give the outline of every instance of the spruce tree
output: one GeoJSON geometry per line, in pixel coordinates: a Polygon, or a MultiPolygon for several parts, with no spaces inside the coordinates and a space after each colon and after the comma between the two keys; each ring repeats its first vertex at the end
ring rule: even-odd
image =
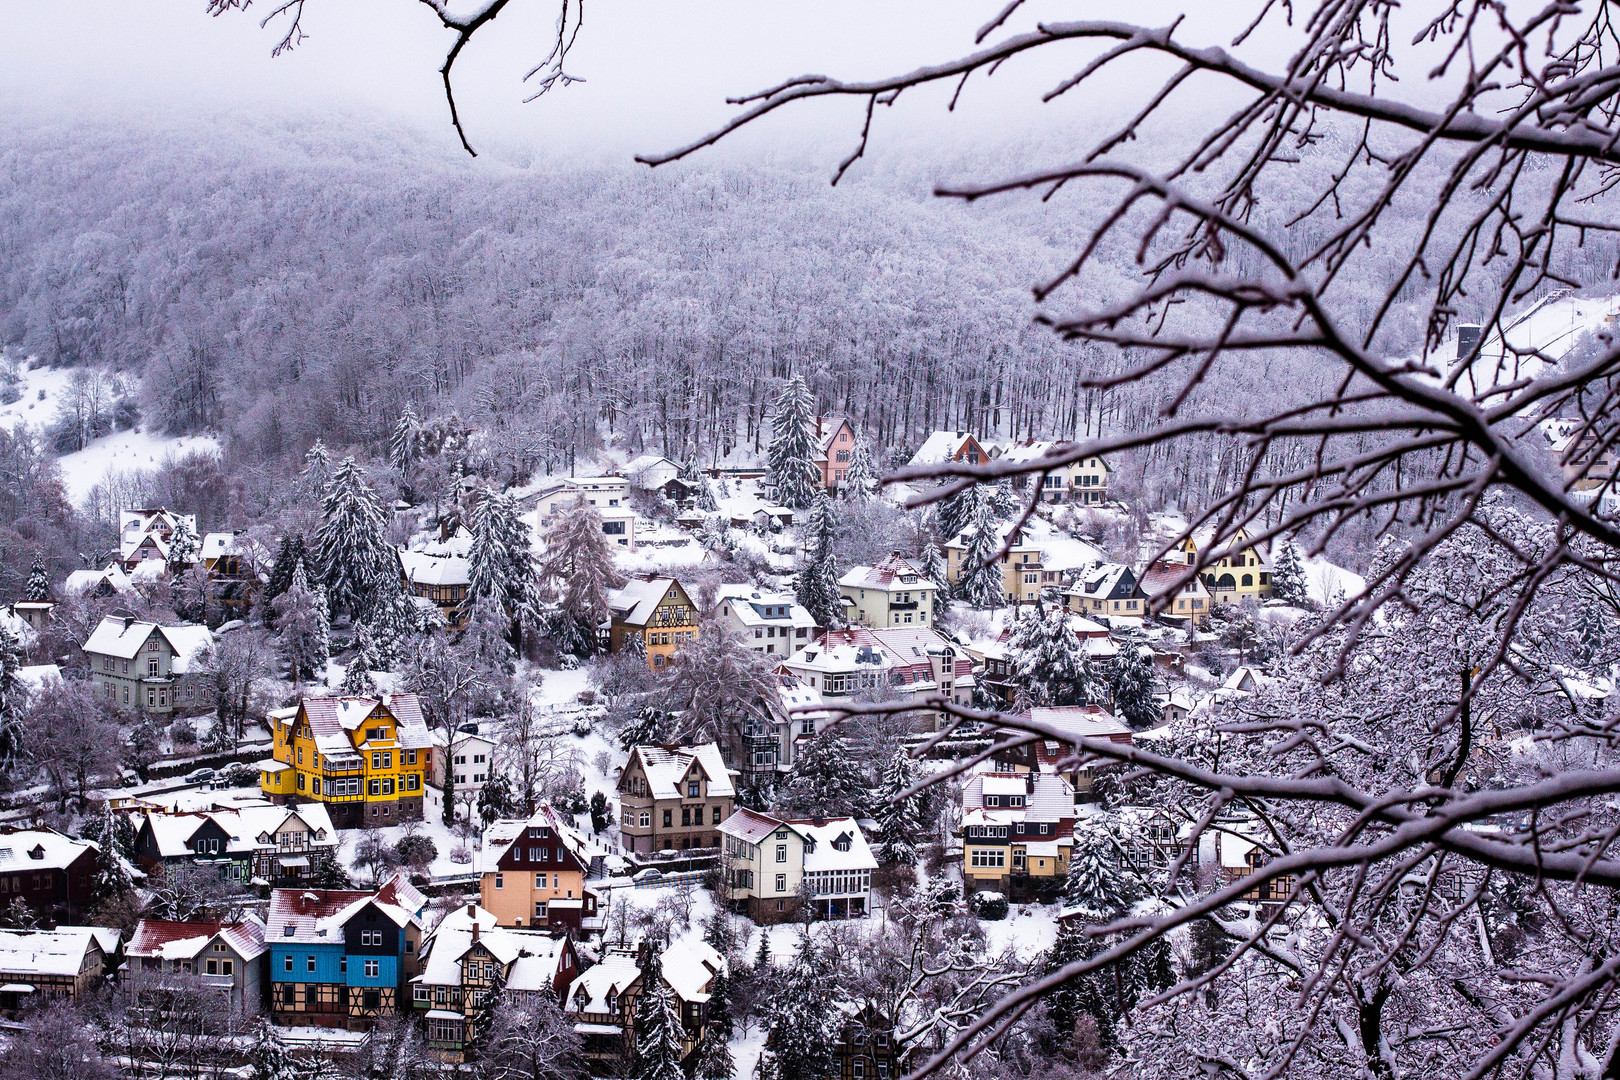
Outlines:
{"type": "Polygon", "coordinates": [[[369,696],[376,692],[376,684],[371,673],[387,668],[375,638],[369,627],[362,625],[356,630],[355,649],[349,660],[341,688],[344,695],[369,696]]]}
{"type": "Polygon", "coordinates": [[[793,813],[803,816],[828,817],[858,816],[864,799],[865,784],[861,767],[839,729],[831,728],[807,740],[780,797],[793,813]]]}
{"type": "Polygon", "coordinates": [[[529,529],[522,521],[516,501],[509,495],[486,490],[478,498],[472,514],[472,540],[469,552],[469,583],[467,609],[482,602],[505,613],[510,623],[508,638],[515,646],[520,643],[523,623],[533,621],[538,613],[541,580],[539,566],[534,557],[529,529]]]}
{"type": "Polygon", "coordinates": [[[824,960],[817,953],[810,938],[805,935],[795,962],[782,976],[766,1007],[767,1033],[760,1068],[764,1080],[822,1080],[832,1073],[835,1064],[834,1049],[838,1040],[838,1014],[832,999],[833,977],[824,960]]]}
{"type": "Polygon", "coordinates": [[[973,518],[966,530],[967,540],[961,563],[957,594],[971,606],[977,608],[999,608],[1005,601],[1003,570],[999,557],[1001,542],[994,514],[988,501],[982,499],[975,508],[973,518]]]}
{"type": "Polygon", "coordinates": [[[682,1050],[682,1021],[671,990],[663,981],[660,962],[655,950],[649,947],[646,961],[641,966],[641,992],[637,1001],[634,1021],[635,1051],[631,1074],[634,1080],[686,1080],[681,1066],[682,1050]]]}
{"type": "Polygon", "coordinates": [[[1602,609],[1596,602],[1589,600],[1582,604],[1577,615],[1576,636],[1577,641],[1576,654],[1582,664],[1590,664],[1601,655],[1608,640],[1608,634],[1602,609]]]}
{"type": "Polygon", "coordinates": [[[824,494],[817,496],[811,517],[806,527],[803,561],[798,574],[796,598],[821,628],[836,628],[842,624],[842,605],[834,550],[836,523],[830,500],[824,494]]]}
{"type": "Polygon", "coordinates": [[[615,552],[602,530],[602,519],[596,508],[582,498],[559,510],[545,537],[545,548],[538,566],[539,580],[549,601],[546,620],[559,652],[584,657],[597,652],[599,645],[598,628],[609,619],[607,592],[622,585],[625,579],[615,565],[615,552]]]}
{"type": "Polygon", "coordinates": [[[1064,915],[1078,919],[1088,925],[1110,922],[1126,913],[1145,891],[1139,878],[1128,868],[1122,847],[1106,821],[1096,816],[1077,819],[1074,826],[1070,862],[1064,890],[1064,915]]]}
{"type": "Polygon", "coordinates": [[[704,1033],[698,1049],[695,1075],[698,1080],[731,1080],[735,1072],[735,1065],[729,1049],[729,1043],[734,1033],[734,1024],[729,1005],[729,979],[726,968],[722,967],[711,979],[704,1033]]]}
{"type": "Polygon", "coordinates": [[[915,866],[917,856],[916,839],[923,832],[918,796],[914,794],[902,799],[899,795],[915,782],[916,771],[909,755],[901,748],[897,748],[884,766],[879,792],[878,804],[875,810],[879,825],[876,855],[881,864],[915,866]]]}
{"type": "Polygon", "coordinates": [[[776,490],[776,498],[782,505],[795,509],[803,509],[811,505],[821,481],[821,474],[814,462],[816,448],[813,433],[815,421],[813,400],[802,376],[795,375],[787,383],[777,401],[772,416],[772,439],[768,449],[769,478],[776,490]]]}
{"type": "Polygon", "coordinates": [[[292,679],[296,683],[313,677],[322,670],[330,654],[329,635],[330,631],[326,600],[321,589],[310,587],[301,562],[295,570],[292,582],[287,592],[276,598],[273,605],[277,618],[283,657],[287,662],[292,679]]]}
{"type": "Polygon", "coordinates": [[[513,812],[513,798],[504,775],[498,772],[492,772],[480,790],[476,806],[476,813],[486,829],[495,821],[513,812]]]}
{"type": "Polygon", "coordinates": [[[261,595],[261,603],[267,605],[286,592],[291,583],[294,572],[302,557],[301,539],[294,534],[282,534],[271,572],[261,595]],[[295,548],[295,540],[299,542],[295,548]]]}
{"type": "Polygon", "coordinates": [[[1043,612],[1039,608],[1027,609],[1015,625],[1010,643],[1012,647],[1011,680],[1017,688],[1020,707],[1085,705],[1089,700],[1091,679],[1089,663],[1082,643],[1069,625],[1067,613],[1058,605],[1043,612]]]}
{"type": "Polygon", "coordinates": [[[865,440],[857,438],[840,492],[843,498],[857,501],[869,498],[875,489],[878,477],[865,440]]]}
{"type": "Polygon", "coordinates": [[[182,517],[177,522],[170,535],[167,562],[168,570],[172,578],[181,576],[197,561],[200,543],[190,524],[182,517]]]}
{"type": "Polygon", "coordinates": [[[25,755],[23,713],[27,694],[19,679],[21,664],[21,641],[9,627],[0,626],[0,774],[8,773],[25,755]]]}
{"type": "Polygon", "coordinates": [[[51,584],[45,567],[40,557],[36,554],[33,558],[29,576],[26,582],[24,591],[26,600],[39,603],[49,602],[51,593],[51,584]]]}
{"type": "Polygon", "coordinates": [[[390,434],[390,463],[402,474],[406,473],[419,456],[422,433],[422,428],[414,407],[407,402],[390,434]]]}
{"type": "Polygon", "coordinates": [[[323,497],[332,474],[330,454],[322,441],[317,439],[305,455],[305,465],[300,475],[300,481],[306,492],[312,497],[318,499],[323,497]]]}
{"type": "Polygon", "coordinates": [[[1133,729],[1142,730],[1153,726],[1160,718],[1160,710],[1153,698],[1153,676],[1151,663],[1143,654],[1148,647],[1135,635],[1127,635],[1114,662],[1111,677],[1111,693],[1115,712],[1133,729]]]}
{"type": "Polygon", "coordinates": [[[1284,536],[1276,548],[1271,581],[1274,596],[1289,604],[1302,607],[1309,601],[1303,567],[1299,559],[1293,535],[1284,536]]]}
{"type": "Polygon", "coordinates": [[[377,599],[385,575],[399,576],[398,556],[385,537],[387,517],[378,497],[366,482],[364,471],[349,457],[335,469],[326,487],[323,505],[323,522],[317,533],[318,559],[330,609],[359,619],[369,615],[377,599]]]}

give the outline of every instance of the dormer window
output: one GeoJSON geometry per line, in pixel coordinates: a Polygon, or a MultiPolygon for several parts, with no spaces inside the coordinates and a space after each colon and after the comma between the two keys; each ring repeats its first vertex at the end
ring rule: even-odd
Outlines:
{"type": "Polygon", "coordinates": [[[841,852],[847,852],[851,849],[852,843],[848,835],[844,834],[834,841],[834,845],[835,849],[841,852]]]}
{"type": "Polygon", "coordinates": [[[700,797],[700,781],[693,779],[688,781],[688,789],[687,794],[689,798],[696,798],[700,797]]]}
{"type": "Polygon", "coordinates": [[[1000,807],[1000,796],[996,795],[987,795],[984,800],[987,807],[1000,807]]]}

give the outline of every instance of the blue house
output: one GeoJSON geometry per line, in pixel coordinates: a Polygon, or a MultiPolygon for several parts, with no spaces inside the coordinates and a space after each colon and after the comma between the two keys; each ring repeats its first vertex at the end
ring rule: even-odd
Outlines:
{"type": "Polygon", "coordinates": [[[427,899],[400,873],[374,891],[277,889],[272,892],[266,929],[266,943],[270,950],[271,1005],[274,1022],[286,1025],[336,1027],[365,1031],[381,1016],[394,1013],[402,1000],[401,988],[419,972],[418,957],[422,935],[421,915],[427,899]]]}

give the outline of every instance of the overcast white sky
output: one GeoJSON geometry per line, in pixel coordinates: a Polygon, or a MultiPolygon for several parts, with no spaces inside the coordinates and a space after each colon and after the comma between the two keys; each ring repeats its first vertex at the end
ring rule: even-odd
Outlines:
{"type": "MultiPolygon", "coordinates": [[[[525,105],[521,76],[545,51],[555,13],[554,0],[518,0],[474,40],[457,64],[456,85],[470,137],[481,149],[518,152],[597,151],[616,156],[677,145],[729,115],[724,98],[811,70],[849,78],[876,76],[947,58],[972,48],[972,33],[1002,0],[623,0],[592,4],[569,70],[589,80],[525,105]]],[[[269,57],[277,35],[257,24],[270,7],[258,0],[244,13],[209,18],[203,0],[54,0],[25,3],[0,0],[7,32],[0,40],[0,93],[30,109],[137,117],[153,110],[195,112],[203,122],[218,112],[345,113],[394,118],[454,145],[436,71],[452,37],[414,0],[307,0],[306,40],[288,56],[269,57]]],[[[1098,109],[1097,90],[1084,101],[1039,107],[1034,98],[1086,55],[1081,49],[1005,70],[988,83],[978,79],[955,118],[944,115],[942,95],[917,94],[881,119],[883,134],[931,139],[992,133],[1001,138],[1052,131],[1098,109]]],[[[845,102],[814,104],[773,120],[730,152],[806,147],[835,158],[849,147],[860,106],[845,102]]],[[[1031,10],[1047,17],[1164,18],[1187,4],[1150,1],[1122,13],[1118,3],[1048,4],[1031,10]]],[[[1218,41],[1194,19],[1184,32],[1193,40],[1218,41]]],[[[1099,90],[1117,91],[1117,78],[1099,90]]]]}

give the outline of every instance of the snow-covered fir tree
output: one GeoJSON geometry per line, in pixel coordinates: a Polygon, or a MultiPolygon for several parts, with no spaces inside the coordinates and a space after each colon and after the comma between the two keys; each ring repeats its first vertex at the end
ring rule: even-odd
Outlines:
{"type": "Polygon", "coordinates": [[[30,571],[24,590],[25,599],[31,602],[42,603],[50,601],[51,585],[44,563],[36,553],[33,559],[30,571]]]}
{"type": "Polygon", "coordinates": [[[937,587],[933,594],[932,625],[938,626],[947,606],[951,587],[948,577],[946,561],[941,547],[930,538],[925,538],[922,544],[918,564],[918,568],[922,577],[937,587]]]}
{"type": "Polygon", "coordinates": [[[312,498],[321,499],[325,493],[332,474],[332,467],[330,454],[322,441],[317,439],[306,453],[304,460],[304,467],[300,475],[300,483],[306,493],[312,498]]]}
{"type": "Polygon", "coordinates": [[[934,504],[934,514],[937,534],[943,542],[949,542],[969,527],[981,502],[988,501],[988,494],[982,485],[974,484],[947,496],[934,504]]]}
{"type": "Polygon", "coordinates": [[[422,426],[413,405],[407,402],[390,434],[389,450],[390,462],[401,474],[406,473],[419,456],[422,436],[422,426]]]}
{"type": "Polygon", "coordinates": [[[901,794],[914,784],[917,776],[914,764],[904,748],[897,748],[883,767],[876,805],[873,810],[879,825],[875,853],[880,863],[887,865],[915,865],[917,856],[916,843],[924,830],[920,810],[920,796],[916,794],[901,799],[901,794]]]}
{"type": "Polygon", "coordinates": [[[25,729],[23,714],[26,692],[19,678],[22,656],[22,646],[19,637],[8,627],[0,625],[0,776],[9,773],[20,760],[25,760],[25,729]]]}
{"type": "Polygon", "coordinates": [[[865,782],[862,768],[839,729],[830,728],[806,740],[787,782],[780,790],[780,800],[795,816],[838,817],[860,814],[865,800],[865,782]]]}
{"type": "Polygon", "coordinates": [[[172,578],[180,576],[197,561],[200,543],[189,523],[184,517],[180,517],[170,535],[167,557],[168,570],[172,578]]]}
{"type": "Polygon", "coordinates": [[[290,587],[273,602],[280,634],[280,647],[294,684],[319,676],[330,654],[330,625],[326,600],[321,588],[310,586],[301,563],[296,567],[290,587]]]}
{"type": "Polygon", "coordinates": [[[842,607],[835,553],[836,531],[835,515],[830,501],[823,493],[816,497],[810,518],[805,527],[801,556],[802,562],[798,575],[796,598],[816,621],[819,626],[830,629],[842,625],[842,607]]]}
{"type": "Polygon", "coordinates": [[[816,449],[814,403],[803,376],[795,375],[789,379],[779,396],[772,414],[772,438],[768,450],[769,480],[775,488],[778,502],[793,509],[802,509],[812,505],[822,476],[814,461],[816,449]]]}
{"type": "Polygon", "coordinates": [[[1273,567],[1271,582],[1274,595],[1289,604],[1302,607],[1309,601],[1303,566],[1299,558],[1293,535],[1288,533],[1274,545],[1273,567]]]}
{"type": "Polygon", "coordinates": [[[1092,674],[1083,644],[1070,625],[1068,614],[1059,604],[1042,611],[1039,607],[1026,608],[1014,626],[1010,643],[1013,651],[1010,678],[1016,688],[1019,707],[1083,705],[1089,703],[1092,674]]]}
{"type": "Polygon", "coordinates": [[[858,437],[851,453],[851,460],[840,489],[840,493],[845,499],[862,500],[870,497],[876,488],[878,477],[868,446],[867,439],[858,437]]]}
{"type": "Polygon", "coordinates": [[[635,1051],[631,1074],[634,1080],[686,1080],[682,1067],[682,1030],[680,1013],[672,991],[663,981],[661,965],[655,948],[649,947],[646,960],[641,967],[642,992],[637,999],[635,1014],[635,1051]]]}
{"type": "Polygon", "coordinates": [[[533,623],[539,611],[541,584],[540,568],[533,551],[530,531],[522,520],[517,502],[510,495],[485,489],[479,496],[472,513],[472,538],[469,550],[469,585],[466,604],[468,611],[476,604],[487,604],[506,613],[510,623],[508,639],[516,644],[520,641],[523,623],[533,623]]]}
{"type": "Polygon", "coordinates": [[[959,598],[975,608],[999,608],[1006,600],[1000,556],[1001,542],[994,513],[989,500],[980,500],[974,509],[974,517],[965,530],[967,539],[961,562],[957,591],[959,598]]]}
{"type": "Polygon", "coordinates": [[[356,629],[354,651],[349,659],[342,684],[342,693],[355,696],[366,696],[376,693],[377,685],[371,674],[387,667],[372,630],[367,626],[363,625],[356,629]]]}
{"type": "Polygon", "coordinates": [[[599,647],[598,627],[608,620],[607,592],[622,585],[625,579],[616,567],[614,548],[603,533],[601,516],[595,507],[582,498],[556,511],[556,518],[547,532],[538,571],[549,606],[545,619],[558,652],[580,656],[592,655],[599,647]]]}
{"type": "Polygon", "coordinates": [[[801,938],[799,952],[790,968],[779,974],[765,1009],[766,1039],[759,1065],[762,1080],[824,1080],[832,1071],[840,1014],[834,1006],[832,997],[833,981],[825,959],[815,947],[812,938],[807,934],[801,938]]]}
{"type": "Polygon", "coordinates": [[[1153,697],[1153,673],[1151,663],[1143,652],[1149,648],[1137,635],[1127,635],[1120,647],[1111,670],[1110,686],[1115,714],[1136,731],[1153,726],[1160,718],[1160,710],[1153,697]]]}
{"type": "Polygon", "coordinates": [[[1079,817],[1075,822],[1069,868],[1064,887],[1064,914],[1090,924],[1108,923],[1126,913],[1145,891],[1140,880],[1129,867],[1123,847],[1109,821],[1100,815],[1079,817]]]}
{"type": "Polygon", "coordinates": [[[728,1046],[735,1032],[730,1003],[730,979],[726,968],[722,967],[710,981],[710,994],[705,1013],[705,1030],[702,1042],[698,1045],[695,1077],[699,1080],[732,1080],[735,1073],[735,1064],[728,1046]]]}
{"type": "Polygon", "coordinates": [[[284,533],[281,537],[269,577],[261,594],[260,604],[268,605],[290,587],[294,573],[298,566],[306,561],[306,552],[302,536],[295,533],[284,533]]]}
{"type": "Polygon", "coordinates": [[[317,531],[318,560],[330,610],[345,613],[356,619],[367,616],[375,604],[384,576],[399,579],[398,556],[386,539],[386,515],[378,497],[365,480],[365,472],[349,457],[334,470],[327,484],[323,504],[323,522],[317,531]]]}
{"type": "Polygon", "coordinates": [[[1596,601],[1588,600],[1579,606],[1575,633],[1577,644],[1575,652],[1581,663],[1590,665],[1604,654],[1610,636],[1603,608],[1596,601]]]}

